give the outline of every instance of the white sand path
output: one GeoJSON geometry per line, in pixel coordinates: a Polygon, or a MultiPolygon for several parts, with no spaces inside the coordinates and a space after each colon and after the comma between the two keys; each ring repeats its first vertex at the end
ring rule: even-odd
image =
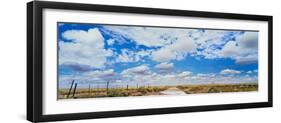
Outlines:
{"type": "Polygon", "coordinates": [[[170,87],[172,88],[169,88],[165,90],[160,92],[161,94],[170,95],[185,95],[187,94],[183,91],[175,87],[170,87]]]}

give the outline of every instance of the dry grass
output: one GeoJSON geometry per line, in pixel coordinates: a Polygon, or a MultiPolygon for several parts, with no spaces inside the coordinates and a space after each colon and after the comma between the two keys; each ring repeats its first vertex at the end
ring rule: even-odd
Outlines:
{"type": "Polygon", "coordinates": [[[249,84],[245,83],[247,84],[218,84],[200,85],[195,85],[177,86],[177,88],[178,88],[185,92],[187,94],[204,93],[212,93],[229,92],[240,92],[257,91],[258,89],[258,84],[253,83],[249,84]]]}
{"type": "Polygon", "coordinates": [[[187,94],[206,93],[211,93],[232,92],[240,92],[257,91],[258,89],[258,84],[246,83],[244,84],[216,84],[196,85],[190,85],[170,86],[153,86],[149,87],[129,88],[109,88],[108,90],[105,88],[95,88],[91,89],[81,88],[77,89],[75,94],[73,98],[72,93],[73,93],[72,91],[68,98],[67,96],[69,91],[68,89],[59,89],[59,94],[58,99],[66,99],[87,98],[91,98],[112,97],[119,97],[138,96],[159,95],[164,95],[160,92],[169,88],[174,87],[178,88],[183,91],[187,94]]]}
{"type": "MultiPolygon", "coordinates": [[[[158,86],[156,87],[147,87],[131,88],[125,89],[127,88],[110,88],[109,87],[108,92],[106,88],[102,88],[98,89],[97,88],[93,89],[77,89],[74,97],[72,96],[72,92],[69,97],[70,98],[91,98],[110,97],[116,97],[135,96],[140,96],[157,95],[161,95],[161,93],[160,92],[165,90],[170,87],[166,86],[158,86]]],[[[59,95],[58,99],[67,99],[68,91],[70,90],[66,89],[60,89],[59,91],[59,95]]]]}

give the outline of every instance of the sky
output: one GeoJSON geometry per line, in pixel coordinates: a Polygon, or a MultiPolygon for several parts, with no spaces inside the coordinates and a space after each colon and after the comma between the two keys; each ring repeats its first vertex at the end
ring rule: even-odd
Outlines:
{"type": "Polygon", "coordinates": [[[122,25],[94,24],[72,23],[58,23],[58,58],[59,88],[68,88],[72,80],[78,83],[78,87],[82,88],[90,85],[94,87],[104,87],[109,80],[111,87],[120,87],[128,85],[133,86],[144,86],[148,85],[152,86],[192,84],[217,84],[222,83],[224,84],[258,82],[258,31],[226,30],[195,28],[182,28],[160,27],[144,26],[122,25]]]}

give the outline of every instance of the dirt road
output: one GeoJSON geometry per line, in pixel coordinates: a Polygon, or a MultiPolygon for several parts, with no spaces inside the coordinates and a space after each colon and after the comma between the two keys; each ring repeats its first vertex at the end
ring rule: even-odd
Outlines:
{"type": "Polygon", "coordinates": [[[169,88],[159,93],[162,93],[160,94],[171,95],[185,95],[187,94],[183,91],[175,87],[170,87],[172,88],[169,88]]]}

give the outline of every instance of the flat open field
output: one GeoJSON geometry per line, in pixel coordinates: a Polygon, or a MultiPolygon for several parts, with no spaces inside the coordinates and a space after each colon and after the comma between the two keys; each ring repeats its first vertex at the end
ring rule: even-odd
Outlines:
{"type": "Polygon", "coordinates": [[[254,91],[258,91],[258,84],[216,84],[212,85],[194,85],[182,86],[178,86],[176,87],[183,91],[187,94],[205,93],[213,93],[230,92],[243,92],[254,91]]]}
{"type": "Polygon", "coordinates": [[[247,84],[217,84],[195,85],[190,85],[168,86],[159,86],[143,87],[121,88],[80,88],[76,89],[75,93],[74,94],[73,89],[69,94],[69,89],[59,89],[59,92],[58,99],[68,99],[87,98],[91,98],[112,97],[118,97],[139,96],[160,95],[184,95],[188,94],[205,93],[211,93],[232,92],[240,92],[257,91],[258,89],[258,84],[253,83],[249,84],[245,83],[247,84]]]}

